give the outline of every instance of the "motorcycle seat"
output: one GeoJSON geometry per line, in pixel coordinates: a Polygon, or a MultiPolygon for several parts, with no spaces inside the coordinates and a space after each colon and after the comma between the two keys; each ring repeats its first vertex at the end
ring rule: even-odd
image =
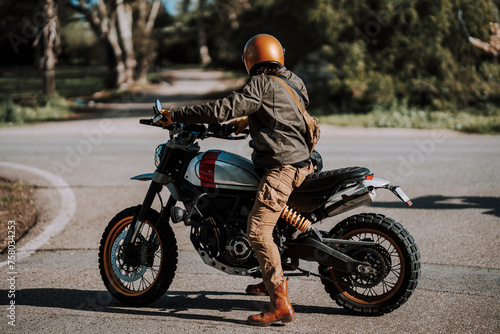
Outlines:
{"type": "Polygon", "coordinates": [[[308,175],[300,187],[296,188],[293,193],[294,195],[298,194],[318,192],[329,191],[333,190],[333,188],[336,192],[339,185],[360,181],[370,174],[370,169],[363,167],[349,167],[321,172],[308,175]]]}

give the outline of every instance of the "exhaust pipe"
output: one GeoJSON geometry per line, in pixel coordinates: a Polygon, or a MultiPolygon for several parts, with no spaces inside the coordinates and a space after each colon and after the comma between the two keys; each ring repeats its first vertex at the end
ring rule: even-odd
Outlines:
{"type": "Polygon", "coordinates": [[[344,195],[341,200],[325,208],[322,215],[324,217],[331,217],[348,211],[371,203],[376,199],[376,194],[374,190],[370,191],[364,191],[360,193],[356,193],[352,195],[344,195]]]}

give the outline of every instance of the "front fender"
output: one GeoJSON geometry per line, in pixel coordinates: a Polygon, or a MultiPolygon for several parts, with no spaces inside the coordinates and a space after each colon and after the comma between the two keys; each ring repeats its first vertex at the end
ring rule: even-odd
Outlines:
{"type": "Polygon", "coordinates": [[[153,180],[162,184],[165,184],[167,188],[170,192],[173,197],[176,201],[180,201],[181,198],[178,189],[171,183],[171,179],[163,174],[160,174],[156,172],[154,173],[150,173],[142,174],[132,177],[131,180],[146,181],[151,181],[153,180]]]}
{"type": "Polygon", "coordinates": [[[153,178],[154,173],[145,173],[147,174],[142,174],[132,177],[131,180],[146,181],[151,181],[153,178]]]}

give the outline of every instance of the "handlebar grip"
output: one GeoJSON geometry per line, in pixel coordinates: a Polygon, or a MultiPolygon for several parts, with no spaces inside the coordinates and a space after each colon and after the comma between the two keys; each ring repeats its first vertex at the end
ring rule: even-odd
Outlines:
{"type": "MultiPolygon", "coordinates": [[[[163,128],[163,126],[157,123],[155,123],[153,119],[140,119],[139,122],[140,124],[152,126],[163,128]]],[[[169,127],[165,127],[168,129],[169,129],[170,125],[169,127]]]]}

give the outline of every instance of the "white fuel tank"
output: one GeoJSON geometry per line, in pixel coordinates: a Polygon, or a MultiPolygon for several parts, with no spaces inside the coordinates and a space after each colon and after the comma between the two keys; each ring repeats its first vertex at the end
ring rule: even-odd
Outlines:
{"type": "Polygon", "coordinates": [[[238,155],[218,150],[210,150],[199,154],[191,160],[184,178],[195,186],[211,187],[216,188],[252,191],[256,191],[259,184],[259,178],[253,168],[253,163],[249,160],[238,155]]]}

